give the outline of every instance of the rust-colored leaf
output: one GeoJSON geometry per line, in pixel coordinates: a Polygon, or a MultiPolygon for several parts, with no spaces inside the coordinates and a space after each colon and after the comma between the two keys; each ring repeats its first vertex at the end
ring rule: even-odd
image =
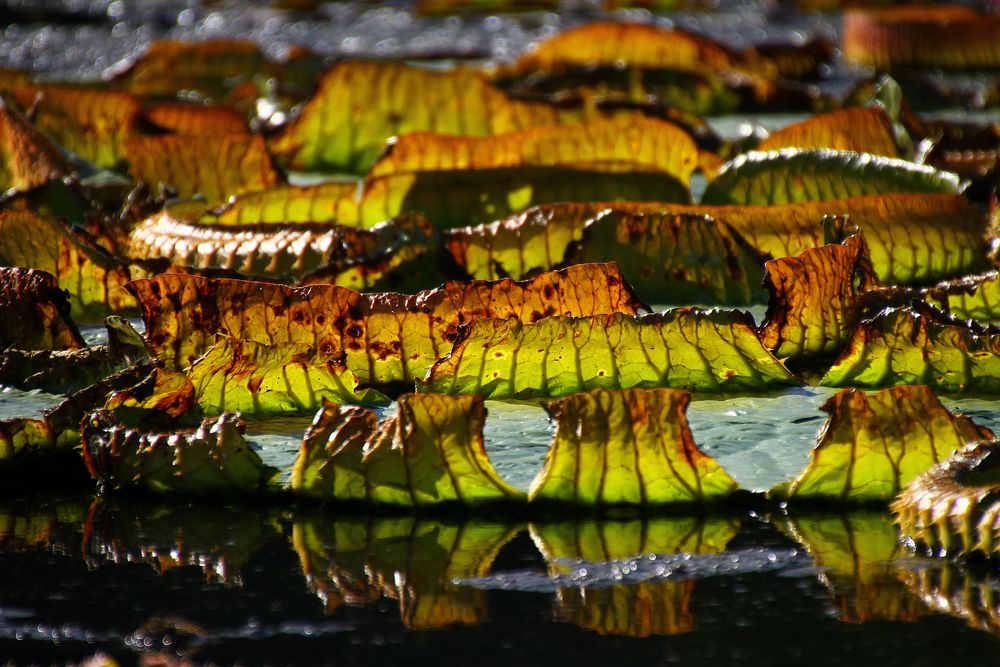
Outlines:
{"type": "Polygon", "coordinates": [[[65,294],[59,287],[54,276],[43,271],[20,268],[0,268],[0,348],[15,348],[25,350],[54,350],[83,348],[85,344],[80,333],[70,317],[70,306],[65,294]]]}
{"type": "Polygon", "coordinates": [[[767,151],[789,148],[828,149],[863,152],[892,157],[901,157],[896,143],[890,119],[881,108],[851,108],[818,115],[775,132],[757,146],[756,150],[767,151]]]}
{"type": "Polygon", "coordinates": [[[25,191],[42,185],[53,179],[60,178],[70,173],[70,169],[56,147],[36,129],[2,97],[0,97],[0,175],[0,192],[17,191],[25,191]]]}
{"type": "Polygon", "coordinates": [[[249,134],[249,128],[246,119],[241,115],[228,107],[178,102],[159,102],[143,110],[143,116],[146,120],[163,129],[175,134],[186,135],[234,135],[249,134]]]}

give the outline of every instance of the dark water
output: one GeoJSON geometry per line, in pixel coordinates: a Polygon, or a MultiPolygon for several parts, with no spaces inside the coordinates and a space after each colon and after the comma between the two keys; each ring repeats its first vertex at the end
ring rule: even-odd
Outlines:
{"type": "Polygon", "coordinates": [[[981,665],[996,663],[1000,614],[995,573],[982,564],[967,566],[915,555],[899,542],[888,515],[881,513],[770,515],[747,510],[713,516],[530,522],[500,517],[486,519],[342,516],[332,509],[211,505],[161,505],[80,498],[25,498],[0,505],[0,656],[17,664],[77,662],[102,650],[126,665],[168,656],[225,664],[447,664],[463,660],[486,665],[572,664],[981,665]]]}

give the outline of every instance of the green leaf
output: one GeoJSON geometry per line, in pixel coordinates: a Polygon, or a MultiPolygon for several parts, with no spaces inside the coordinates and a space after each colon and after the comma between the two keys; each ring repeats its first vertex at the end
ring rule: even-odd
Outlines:
{"type": "Polygon", "coordinates": [[[888,309],[858,324],[847,346],[820,382],[823,386],[838,387],[846,386],[875,387],[903,384],[925,384],[938,390],[951,391],[979,391],[993,393],[1000,391],[1000,334],[983,329],[974,323],[952,320],[926,306],[914,311],[908,308],[888,309]]]}
{"type": "Polygon", "coordinates": [[[914,163],[865,153],[819,149],[784,149],[778,151],[746,153],[727,163],[709,185],[702,198],[703,204],[746,204],[763,205],[840,199],[865,195],[900,193],[959,193],[964,189],[958,175],[914,163]]]}
{"type": "Polygon", "coordinates": [[[215,419],[205,419],[196,431],[189,433],[154,434],[123,428],[107,411],[99,410],[86,417],[82,428],[84,459],[93,477],[112,490],[136,489],[154,493],[211,496],[231,494],[253,494],[266,490],[279,472],[275,469],[264,465],[243,437],[244,426],[236,415],[225,414],[215,419]]]}
{"type": "Polygon", "coordinates": [[[482,435],[485,412],[482,397],[472,396],[411,395],[400,396],[397,415],[377,424],[373,413],[357,408],[342,409],[328,402],[317,415],[303,442],[293,470],[292,489],[296,494],[332,500],[415,507],[446,503],[470,506],[524,502],[524,495],[501,480],[486,455],[482,435]]]}
{"type": "Polygon", "coordinates": [[[545,408],[556,425],[556,433],[544,466],[532,484],[528,499],[534,503],[563,503],[577,506],[596,507],[620,505],[649,506],[682,503],[705,504],[720,500],[735,491],[738,485],[715,461],[696,447],[684,413],[691,396],[686,392],[667,389],[595,390],[547,403],[545,408]]]}
{"type": "Polygon", "coordinates": [[[359,378],[342,363],[329,359],[320,359],[313,348],[297,344],[265,345],[246,340],[236,340],[220,335],[213,346],[186,369],[186,375],[194,387],[197,403],[206,415],[215,415],[227,412],[237,412],[258,418],[276,415],[313,412],[326,402],[349,403],[387,404],[388,399],[377,392],[359,390],[359,378]]]}
{"type": "Polygon", "coordinates": [[[751,391],[799,383],[797,379],[759,343],[751,318],[746,313],[678,308],[664,313],[637,317],[618,314],[576,318],[550,317],[528,325],[514,319],[476,321],[462,331],[450,355],[433,364],[420,390],[453,394],[477,393],[490,398],[532,398],[557,397],[594,388],[670,387],[702,391],[751,391]]]}
{"type": "Polygon", "coordinates": [[[925,300],[952,316],[961,319],[972,319],[982,322],[993,322],[1000,321],[1000,272],[990,271],[982,274],[969,276],[942,283],[926,290],[924,294],[925,300]]]}
{"type": "Polygon", "coordinates": [[[771,493],[793,500],[815,500],[845,503],[888,502],[912,479],[968,442],[994,437],[990,430],[975,424],[968,416],[951,414],[925,385],[895,387],[868,394],[856,389],[845,389],[829,399],[822,408],[830,415],[813,450],[809,465],[791,482],[773,489],[771,493]]]}

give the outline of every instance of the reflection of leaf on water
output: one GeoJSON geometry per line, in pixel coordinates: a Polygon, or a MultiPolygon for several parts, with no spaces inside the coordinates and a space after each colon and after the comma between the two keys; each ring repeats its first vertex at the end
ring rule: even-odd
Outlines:
{"type": "Polygon", "coordinates": [[[948,563],[939,563],[941,568],[902,569],[899,574],[901,580],[912,594],[917,595],[930,610],[950,615],[965,620],[970,627],[1000,635],[1000,595],[997,590],[1000,585],[994,572],[988,579],[968,569],[963,569],[948,563]]]}
{"type": "Polygon", "coordinates": [[[235,585],[242,584],[240,569],[267,541],[280,537],[276,510],[220,504],[208,505],[137,505],[101,498],[94,502],[87,517],[83,544],[87,563],[93,567],[106,562],[146,562],[161,574],[173,568],[188,565],[197,565],[203,569],[207,581],[235,585]]]}
{"type": "Polygon", "coordinates": [[[898,577],[900,568],[896,561],[907,554],[888,512],[872,512],[801,514],[790,516],[783,529],[813,554],[817,566],[825,571],[819,577],[829,589],[840,612],[840,620],[851,623],[860,623],[875,619],[899,621],[913,621],[926,614],[926,610],[917,598],[902,585],[898,577]]]}
{"type": "Polygon", "coordinates": [[[411,629],[433,629],[455,624],[475,625],[487,619],[486,598],[483,590],[455,585],[453,580],[486,575],[499,551],[520,528],[516,525],[483,522],[449,523],[413,518],[350,518],[331,520],[317,515],[298,518],[293,527],[293,543],[310,587],[324,603],[327,613],[331,613],[341,605],[363,606],[378,600],[382,596],[398,600],[403,623],[411,629]]]}
{"type": "MultiPolygon", "coordinates": [[[[531,524],[531,533],[536,544],[548,562],[551,574],[562,574],[580,567],[566,561],[614,564],[640,555],[681,553],[704,554],[720,552],[738,531],[740,522],[730,518],[685,516],[648,519],[614,520],[531,524]]],[[[598,633],[634,637],[680,634],[695,629],[695,620],[689,606],[695,583],[693,579],[682,581],[647,581],[602,588],[563,588],[557,592],[556,613],[562,619],[598,633]]]]}
{"type": "Polygon", "coordinates": [[[0,506],[0,552],[13,553],[38,549],[50,550],[65,554],[78,552],[81,536],[87,513],[88,499],[72,498],[63,500],[47,500],[40,502],[36,499],[26,502],[13,501],[0,506]]]}

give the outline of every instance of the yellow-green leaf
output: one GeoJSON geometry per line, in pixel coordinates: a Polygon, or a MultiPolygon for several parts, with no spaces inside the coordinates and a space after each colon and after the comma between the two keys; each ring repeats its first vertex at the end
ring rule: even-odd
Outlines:
{"type": "Polygon", "coordinates": [[[715,461],[696,447],[685,414],[691,396],[686,392],[668,389],[640,389],[612,390],[596,389],[547,403],[546,409],[556,425],[556,432],[543,468],[532,484],[528,499],[534,503],[556,503],[590,507],[623,505],[648,506],[682,503],[707,504],[727,497],[738,485],[715,461]]]}
{"type": "Polygon", "coordinates": [[[900,157],[891,122],[885,111],[879,108],[849,108],[815,116],[804,121],[790,125],[772,134],[755,148],[759,151],[770,151],[788,148],[811,149],[831,149],[839,151],[853,151],[891,157],[900,157]]]}

